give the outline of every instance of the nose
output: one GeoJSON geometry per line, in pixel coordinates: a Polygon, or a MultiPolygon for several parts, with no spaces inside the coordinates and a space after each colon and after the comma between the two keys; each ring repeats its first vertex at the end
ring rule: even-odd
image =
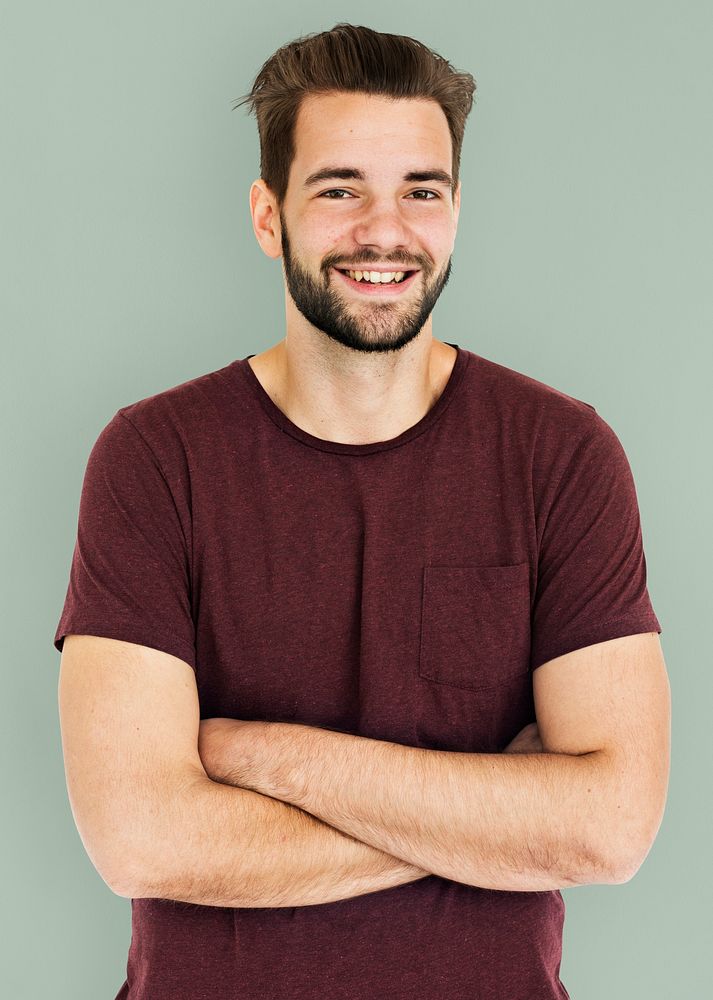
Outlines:
{"type": "Polygon", "coordinates": [[[355,242],[361,246],[374,246],[385,252],[396,248],[407,248],[411,239],[411,234],[398,202],[388,198],[370,199],[365,205],[354,225],[352,235],[355,242]]]}

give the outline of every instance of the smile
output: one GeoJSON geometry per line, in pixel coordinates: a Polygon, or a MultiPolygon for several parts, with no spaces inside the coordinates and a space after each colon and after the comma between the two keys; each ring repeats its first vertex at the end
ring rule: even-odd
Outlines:
{"type": "Polygon", "coordinates": [[[356,280],[340,269],[333,268],[343,282],[357,293],[367,296],[390,296],[399,295],[413,284],[420,271],[410,271],[405,273],[405,277],[400,281],[392,281],[388,283],[373,283],[367,280],[356,280]]]}

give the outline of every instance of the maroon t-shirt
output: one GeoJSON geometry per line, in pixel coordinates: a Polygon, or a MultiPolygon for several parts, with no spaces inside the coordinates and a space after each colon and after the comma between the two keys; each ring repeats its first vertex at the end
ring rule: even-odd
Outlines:
{"type": "MultiPolygon", "coordinates": [[[[625,453],[615,433],[590,404],[455,345],[459,353],[445,390],[423,419],[389,441],[358,445],[325,441],[298,427],[273,403],[245,358],[120,409],[98,435],[86,465],[69,586],[54,642],[59,651],[66,633],[88,633],[147,645],[184,659],[195,671],[202,719],[215,716],[303,723],[415,747],[474,753],[499,753],[535,715],[531,673],[544,662],[578,648],[635,632],[662,631],[649,599],[636,490],[625,453]]],[[[132,936],[125,981],[116,1000],[413,1000],[544,1000],[569,996],[559,977],[564,906],[560,891],[496,891],[432,875],[404,886],[319,905],[267,908],[201,906],[163,899],[132,899],[132,936]]]]}

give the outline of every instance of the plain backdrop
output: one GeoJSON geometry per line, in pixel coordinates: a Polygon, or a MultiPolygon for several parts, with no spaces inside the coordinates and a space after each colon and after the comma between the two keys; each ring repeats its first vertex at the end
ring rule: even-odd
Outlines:
{"type": "Polygon", "coordinates": [[[712,5],[706,2],[632,0],[408,3],[238,2],[29,0],[1,5],[0,136],[2,551],[2,900],[0,936],[3,993],[14,1000],[111,1000],[124,979],[130,934],[130,901],[112,894],[93,868],[74,825],[66,790],[57,705],[58,654],[51,644],[67,587],[83,472],[93,441],[118,408],[266,348],[285,336],[281,264],[264,256],[252,235],[248,190],[260,170],[255,119],[231,104],[248,91],[263,61],[285,41],[347,21],[419,38],[478,81],[462,155],[462,207],[450,282],[434,312],[433,333],[593,404],[618,435],[630,459],[639,497],[651,599],[660,621],[673,698],[673,756],[667,809],[657,840],[639,873],[625,885],[564,889],[567,910],[561,977],[574,1000],[712,996],[710,953],[713,908],[711,704],[711,394],[713,314],[712,5]]]}

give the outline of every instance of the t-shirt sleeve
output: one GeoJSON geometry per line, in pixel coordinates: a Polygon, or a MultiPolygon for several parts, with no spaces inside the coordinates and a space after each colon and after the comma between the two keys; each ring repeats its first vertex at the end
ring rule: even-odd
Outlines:
{"type": "Polygon", "coordinates": [[[531,622],[531,671],[549,660],[582,647],[635,633],[662,631],[647,590],[647,573],[637,496],[631,468],[620,441],[610,426],[595,412],[595,423],[576,447],[558,481],[551,503],[545,513],[539,546],[537,583],[531,622]]]}
{"type": "Polygon", "coordinates": [[[54,647],[61,652],[66,633],[90,634],[123,640],[155,648],[181,658],[195,670],[195,631],[191,613],[189,560],[186,536],[172,493],[157,458],[134,423],[119,411],[101,432],[91,450],[84,475],[79,506],[78,526],[65,601],[54,639],[54,647]]]}

